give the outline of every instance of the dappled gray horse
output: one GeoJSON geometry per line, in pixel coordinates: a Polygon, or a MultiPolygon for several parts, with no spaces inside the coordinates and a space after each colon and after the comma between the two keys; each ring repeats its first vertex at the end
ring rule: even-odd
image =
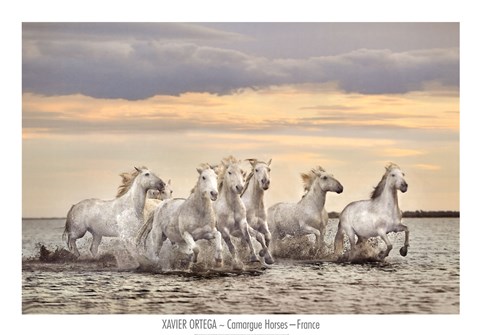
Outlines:
{"type": "MultiPolygon", "coordinates": [[[[216,230],[214,209],[213,211],[212,202],[216,200],[218,195],[217,184],[217,175],[213,168],[207,164],[203,164],[197,171],[199,175],[196,185],[187,199],[170,199],[166,200],[156,208],[153,215],[150,215],[145,225],[152,224],[151,232],[153,239],[153,244],[155,253],[158,257],[164,242],[167,238],[174,244],[178,244],[188,256],[189,264],[196,263],[200,250],[196,242],[201,239],[210,240],[214,239],[216,248],[214,256],[216,266],[221,266],[223,261],[221,237],[220,233],[216,230]]],[[[142,238],[146,238],[146,235],[140,236],[137,242],[142,244],[142,238]]]]}
{"type": "Polygon", "coordinates": [[[69,250],[79,257],[79,252],[76,244],[76,240],[83,237],[87,231],[92,234],[93,240],[90,249],[93,256],[97,255],[99,245],[103,236],[114,237],[120,236],[124,239],[128,239],[132,237],[134,233],[143,223],[143,213],[147,190],[152,189],[163,191],[165,184],[162,180],[146,168],[135,168],[134,177],[129,185],[122,184],[116,198],[112,200],[86,199],[72,206],[67,215],[64,234],[67,238],[67,243],[69,250]]]}
{"type": "Polygon", "coordinates": [[[306,193],[298,203],[278,203],[272,206],[268,210],[268,222],[274,237],[283,238],[287,235],[305,235],[314,234],[316,238],[316,246],[321,250],[325,244],[324,240],[325,228],[328,218],[325,214],[324,208],[327,192],[343,193],[343,187],[338,180],[328,173],[321,167],[317,167],[309,172],[301,174],[303,180],[306,193]]]}
{"type": "Polygon", "coordinates": [[[267,163],[253,159],[248,159],[252,167],[251,173],[247,176],[245,186],[241,196],[241,198],[246,208],[246,217],[250,228],[249,231],[251,236],[255,237],[257,241],[261,244],[262,249],[259,253],[260,256],[264,258],[266,264],[273,264],[274,261],[268,248],[271,240],[271,234],[268,227],[266,210],[264,203],[264,192],[270,188],[270,170],[271,158],[267,163]]]}
{"type": "Polygon", "coordinates": [[[409,244],[409,228],[401,223],[402,215],[398,203],[397,189],[403,193],[407,191],[408,185],[404,178],[404,174],[398,165],[391,163],[386,166],[386,170],[382,178],[372,193],[370,199],[353,202],[347,205],[341,213],[339,219],[338,230],[335,239],[335,254],[340,256],[344,250],[344,232],[348,237],[351,247],[350,251],[346,254],[347,258],[353,257],[356,246],[355,236],[359,237],[357,243],[361,243],[371,237],[375,237],[379,236],[387,245],[387,249],[380,252],[379,257],[383,259],[388,255],[392,248],[392,244],[386,234],[392,232],[405,232],[405,239],[404,246],[399,250],[402,257],[407,255],[409,244]]]}
{"type": "Polygon", "coordinates": [[[255,252],[249,231],[249,226],[246,217],[246,208],[240,196],[244,187],[244,179],[243,172],[240,167],[240,162],[232,156],[230,156],[222,160],[220,167],[219,178],[219,197],[214,206],[217,222],[217,227],[228,247],[233,259],[233,268],[243,268],[242,260],[239,260],[236,248],[231,239],[231,236],[239,237],[244,244],[247,244],[251,254],[250,259],[251,262],[260,262],[255,252]]]}

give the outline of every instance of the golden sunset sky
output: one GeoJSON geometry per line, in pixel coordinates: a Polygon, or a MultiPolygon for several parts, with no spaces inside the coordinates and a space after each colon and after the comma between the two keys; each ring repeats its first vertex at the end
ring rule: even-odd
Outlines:
{"type": "Polygon", "coordinates": [[[197,178],[196,167],[203,162],[216,163],[230,154],[240,158],[272,159],[271,188],[266,194],[267,207],[281,201],[297,202],[303,194],[300,174],[320,164],[345,186],[342,194],[327,194],[326,209],[339,212],[350,202],[367,198],[380,179],[388,162],[395,162],[404,170],[410,190],[399,197],[401,210],[459,210],[460,127],[459,100],[459,23],[22,23],[22,213],[23,217],[64,217],[71,205],[87,198],[113,199],[120,181],[119,173],[131,170],[134,166],[145,165],[165,180],[171,179],[175,197],[186,197],[197,178]]]}

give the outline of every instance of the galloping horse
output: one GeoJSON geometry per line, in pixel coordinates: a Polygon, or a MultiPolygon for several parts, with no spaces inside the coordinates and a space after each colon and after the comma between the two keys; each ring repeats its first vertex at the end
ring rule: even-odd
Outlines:
{"type": "Polygon", "coordinates": [[[300,174],[303,180],[306,193],[298,203],[278,203],[272,206],[268,210],[268,220],[274,236],[282,238],[288,235],[305,235],[314,234],[316,238],[316,246],[320,249],[323,247],[326,221],[324,207],[326,198],[326,193],[330,192],[343,193],[343,187],[338,180],[328,173],[321,167],[313,168],[309,173],[300,174]]]}
{"type": "Polygon", "coordinates": [[[249,226],[246,217],[246,208],[240,196],[244,188],[244,181],[243,172],[240,167],[240,162],[232,156],[230,156],[222,160],[221,165],[221,169],[219,175],[219,197],[214,206],[217,222],[217,227],[228,247],[233,259],[233,268],[243,268],[242,262],[238,258],[236,248],[231,240],[231,236],[240,237],[242,241],[248,245],[251,254],[250,259],[251,262],[260,262],[255,252],[249,231],[249,226]]]}
{"type": "Polygon", "coordinates": [[[340,255],[344,250],[344,232],[348,237],[351,247],[347,255],[349,259],[354,253],[356,247],[355,240],[355,236],[359,237],[357,243],[363,243],[367,238],[379,236],[386,244],[388,248],[384,251],[380,252],[379,257],[383,259],[387,257],[392,248],[392,244],[386,234],[392,232],[405,232],[405,239],[404,246],[400,249],[400,253],[403,257],[407,255],[409,244],[409,228],[401,223],[402,215],[398,203],[397,189],[403,193],[407,191],[408,185],[404,178],[404,174],[398,165],[391,163],[386,166],[386,171],[382,178],[371,194],[371,199],[353,202],[347,205],[341,213],[339,219],[338,230],[335,239],[335,254],[340,255]]]}
{"type": "Polygon", "coordinates": [[[93,239],[90,250],[94,258],[97,254],[99,245],[103,236],[129,238],[134,231],[143,223],[143,213],[147,191],[150,189],[156,189],[162,192],[165,187],[165,183],[146,168],[135,168],[134,177],[131,181],[131,185],[122,185],[116,198],[112,200],[86,199],[72,206],[67,215],[64,233],[63,235],[67,237],[67,244],[70,251],[74,253],[77,257],[80,255],[76,245],[76,240],[83,237],[87,231],[92,234],[93,239]]]}
{"type": "MultiPolygon", "coordinates": [[[[189,261],[197,262],[197,258],[200,251],[196,241],[202,239],[210,240],[214,239],[216,247],[214,258],[215,258],[216,266],[220,266],[223,262],[221,236],[217,230],[215,224],[215,216],[211,202],[216,200],[218,195],[217,184],[217,176],[215,170],[209,164],[203,164],[197,171],[199,175],[196,185],[187,199],[173,199],[165,200],[162,204],[158,206],[145,224],[146,225],[152,224],[151,232],[155,249],[155,254],[158,256],[165,240],[168,238],[172,243],[185,247],[189,261]]],[[[142,239],[147,237],[148,233],[146,228],[146,234],[138,236],[137,243],[141,243],[142,239]]]]}
{"type": "Polygon", "coordinates": [[[274,261],[268,248],[271,240],[271,234],[268,227],[267,218],[264,202],[264,192],[270,188],[270,170],[271,158],[267,163],[253,159],[248,159],[252,167],[252,170],[246,179],[246,184],[242,193],[241,198],[246,208],[246,215],[247,221],[251,229],[249,229],[250,235],[255,237],[262,246],[262,249],[259,253],[260,257],[264,257],[266,264],[273,264],[274,261]]]}

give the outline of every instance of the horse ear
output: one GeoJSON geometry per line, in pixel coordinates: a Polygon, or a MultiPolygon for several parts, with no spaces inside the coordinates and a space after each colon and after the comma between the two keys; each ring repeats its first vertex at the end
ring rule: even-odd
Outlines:
{"type": "Polygon", "coordinates": [[[200,168],[198,168],[196,169],[199,174],[200,174],[204,171],[200,168]]]}
{"type": "Polygon", "coordinates": [[[258,159],[246,159],[248,162],[249,160],[249,162],[252,166],[252,167],[256,164],[257,160],[258,159]]]}
{"type": "Polygon", "coordinates": [[[270,165],[272,161],[272,159],[270,159],[267,164],[267,166],[271,166],[270,165]]]}
{"type": "Polygon", "coordinates": [[[171,179],[169,179],[167,183],[167,185],[171,185],[171,179]]]}
{"type": "Polygon", "coordinates": [[[136,167],[134,167],[137,172],[141,172],[141,170],[136,167]]]}

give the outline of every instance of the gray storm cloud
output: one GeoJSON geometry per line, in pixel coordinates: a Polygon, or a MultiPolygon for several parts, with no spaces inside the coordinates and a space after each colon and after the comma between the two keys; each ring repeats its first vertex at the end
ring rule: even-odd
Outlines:
{"type": "Polygon", "coordinates": [[[441,48],[395,52],[388,49],[359,49],[335,55],[301,58],[274,58],[236,50],[232,41],[241,42],[244,36],[203,27],[183,25],[102,25],[70,26],[64,31],[58,25],[24,24],[23,35],[23,92],[53,95],[82,94],[97,98],[120,98],[132,100],[144,99],[156,95],[177,95],[187,92],[207,92],[217,94],[227,94],[238,89],[293,84],[335,82],[342,91],[367,94],[404,93],[422,89],[425,84],[432,82],[451,87],[459,87],[459,48],[441,48]],[[228,47],[212,46],[205,41],[229,41],[228,47]]]}

